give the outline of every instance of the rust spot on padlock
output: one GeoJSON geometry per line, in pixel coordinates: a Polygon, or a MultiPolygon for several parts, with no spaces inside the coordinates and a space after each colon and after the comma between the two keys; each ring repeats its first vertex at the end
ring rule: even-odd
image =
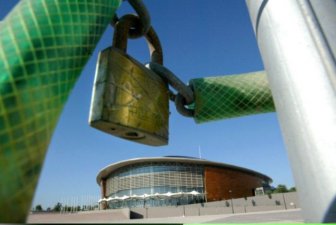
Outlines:
{"type": "MultiPolygon", "coordinates": [[[[104,50],[99,54],[93,90],[89,120],[90,125],[104,132],[129,140],[144,144],[156,146],[165,145],[168,143],[168,122],[169,112],[168,103],[169,99],[167,85],[162,79],[143,65],[125,53],[122,49],[126,49],[125,43],[120,44],[116,44],[120,37],[114,38],[114,45],[104,50]],[[119,48],[115,47],[122,46],[119,48]]],[[[152,45],[151,50],[152,61],[157,56],[153,57],[153,53],[162,52],[160,44],[157,51],[152,45]]],[[[118,35],[118,24],[115,31],[118,35]]]]}

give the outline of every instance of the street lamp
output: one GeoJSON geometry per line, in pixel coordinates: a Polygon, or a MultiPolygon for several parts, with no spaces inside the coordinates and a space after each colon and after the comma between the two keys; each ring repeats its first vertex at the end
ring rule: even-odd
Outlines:
{"type": "Polygon", "coordinates": [[[232,190],[229,190],[231,202],[232,213],[234,214],[234,209],[232,195],[232,190]]]}

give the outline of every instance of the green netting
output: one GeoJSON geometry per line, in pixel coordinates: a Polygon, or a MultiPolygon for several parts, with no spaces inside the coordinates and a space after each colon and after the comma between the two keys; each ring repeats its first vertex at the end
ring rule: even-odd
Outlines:
{"type": "Polygon", "coordinates": [[[120,4],[121,0],[23,0],[15,8],[0,24],[0,223],[11,222],[24,222],[30,207],[34,191],[52,133],[62,109],[82,69],[93,51],[95,46],[109,23],[116,9],[120,4]]]}
{"type": "Polygon", "coordinates": [[[195,104],[191,107],[195,109],[195,114],[194,118],[197,123],[207,122],[221,119],[225,119],[261,113],[272,112],[275,110],[271,93],[265,72],[262,71],[258,72],[250,73],[239,75],[235,75],[194,79],[189,82],[194,90],[195,96],[195,104]]]}

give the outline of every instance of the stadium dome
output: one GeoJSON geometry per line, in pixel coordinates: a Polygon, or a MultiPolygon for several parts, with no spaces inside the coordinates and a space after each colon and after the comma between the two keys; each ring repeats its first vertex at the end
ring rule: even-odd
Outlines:
{"type": "Polygon", "coordinates": [[[101,198],[99,201],[101,208],[125,208],[144,207],[173,206],[215,201],[234,198],[246,197],[255,195],[255,189],[261,187],[268,188],[272,180],[270,177],[252,170],[232,165],[192,157],[176,156],[137,158],[118,162],[110,165],[102,169],[98,174],[96,180],[101,189],[101,198]]]}

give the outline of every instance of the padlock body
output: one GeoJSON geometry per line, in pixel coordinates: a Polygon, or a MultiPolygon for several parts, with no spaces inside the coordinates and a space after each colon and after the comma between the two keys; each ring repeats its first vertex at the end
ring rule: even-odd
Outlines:
{"type": "Polygon", "coordinates": [[[160,77],[140,63],[128,55],[116,48],[110,47],[100,52],[98,59],[93,89],[89,119],[89,124],[93,127],[110,134],[129,140],[144,144],[156,146],[167,145],[168,139],[169,96],[167,86],[160,77]]]}

